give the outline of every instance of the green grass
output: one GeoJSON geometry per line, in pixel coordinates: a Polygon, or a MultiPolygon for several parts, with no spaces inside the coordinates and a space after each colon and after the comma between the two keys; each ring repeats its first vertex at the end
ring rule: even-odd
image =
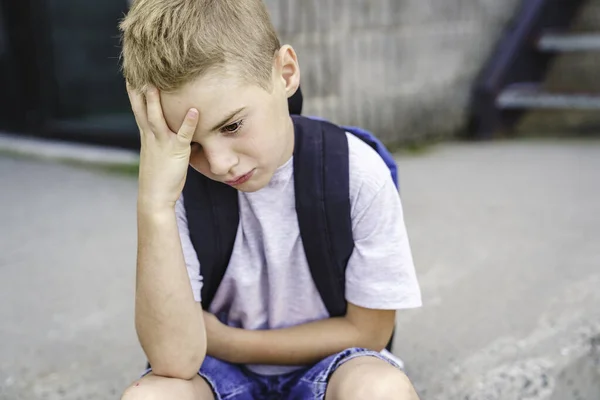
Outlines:
{"type": "Polygon", "coordinates": [[[139,163],[131,164],[111,164],[88,162],[84,162],[67,159],[57,160],[57,161],[63,164],[84,169],[103,172],[111,174],[118,175],[137,177],[139,172],[139,163]]]}

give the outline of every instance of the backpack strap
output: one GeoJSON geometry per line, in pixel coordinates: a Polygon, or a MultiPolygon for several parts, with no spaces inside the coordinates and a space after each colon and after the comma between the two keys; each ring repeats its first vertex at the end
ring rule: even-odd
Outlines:
{"type": "Polygon", "coordinates": [[[294,173],[296,208],[300,232],[306,256],[314,282],[330,315],[335,316],[342,316],[346,314],[347,304],[345,298],[345,272],[347,263],[354,249],[349,193],[349,164],[347,136],[344,130],[330,123],[294,116],[295,139],[294,160],[294,173]]]}
{"type": "Polygon", "coordinates": [[[201,293],[202,307],[208,309],[225,274],[232,252],[237,233],[239,222],[239,213],[238,194],[236,189],[225,184],[211,180],[189,166],[186,181],[183,191],[184,205],[186,211],[191,241],[195,249],[200,263],[203,282],[201,293]]]}
{"type": "MultiPolygon", "coordinates": [[[[317,117],[293,117],[296,133],[296,142],[294,163],[296,192],[297,211],[301,235],[313,279],[331,316],[345,316],[347,305],[345,298],[345,271],[348,260],[354,248],[349,195],[349,163],[347,138],[345,132],[349,132],[369,145],[381,156],[388,167],[394,183],[398,189],[398,175],[396,162],[391,154],[376,136],[361,128],[350,126],[339,127],[317,117]],[[316,169],[305,168],[312,165],[318,165],[316,169]],[[302,207],[298,204],[300,199],[304,203],[302,207]]],[[[393,333],[385,349],[392,352],[393,333]]]]}
{"type": "Polygon", "coordinates": [[[396,188],[399,188],[398,177],[398,168],[393,156],[381,141],[374,135],[370,132],[362,128],[354,126],[342,126],[343,129],[357,137],[374,149],[380,156],[383,160],[390,171],[391,176],[396,188]]]}
{"type": "MultiPolygon", "coordinates": [[[[346,126],[342,125],[339,127],[357,137],[367,144],[377,152],[383,160],[390,171],[392,179],[397,189],[399,188],[398,168],[393,156],[382,142],[372,133],[362,128],[355,126],[346,126]]],[[[319,121],[327,121],[323,118],[318,116],[311,116],[307,118],[319,121]]]]}

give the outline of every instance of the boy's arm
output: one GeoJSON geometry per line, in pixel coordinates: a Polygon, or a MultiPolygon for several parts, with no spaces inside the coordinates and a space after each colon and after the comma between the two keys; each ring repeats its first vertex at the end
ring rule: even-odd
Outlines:
{"type": "Polygon", "coordinates": [[[195,376],[204,358],[206,350],[206,340],[200,304],[194,301],[182,253],[176,221],[175,211],[170,207],[160,208],[141,205],[138,208],[138,254],[136,280],[135,311],[135,325],[140,343],[156,375],[186,379],[190,379],[195,376]]]}
{"type": "Polygon", "coordinates": [[[135,325],[140,343],[156,375],[185,379],[190,379],[195,376],[206,354],[206,338],[203,318],[200,305],[194,301],[182,252],[175,211],[175,204],[182,191],[189,162],[190,144],[197,122],[197,112],[188,114],[179,132],[175,134],[168,129],[163,118],[158,91],[154,90],[146,94],[147,106],[141,94],[128,88],[131,104],[140,130],[141,144],[139,185],[137,206],[138,228],[138,244],[135,307],[135,325]]]}
{"type": "Polygon", "coordinates": [[[367,309],[348,303],[347,316],[326,319],[279,330],[259,330],[255,331],[232,328],[222,324],[212,315],[206,314],[208,342],[208,355],[233,363],[279,365],[309,365],[351,347],[360,347],[378,351],[383,350],[391,337],[395,320],[395,311],[367,309]]]}

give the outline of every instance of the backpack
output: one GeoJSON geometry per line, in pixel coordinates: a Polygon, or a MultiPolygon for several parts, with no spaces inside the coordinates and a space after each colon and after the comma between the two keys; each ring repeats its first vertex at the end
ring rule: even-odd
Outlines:
{"type": "MultiPolygon", "coordinates": [[[[349,193],[349,158],[346,131],[356,136],[372,147],[382,158],[390,170],[390,177],[398,188],[397,167],[392,156],[382,143],[370,132],[356,127],[340,127],[321,119],[292,115],[295,133],[294,161],[294,177],[296,208],[301,236],[310,271],[316,286],[331,317],[345,316],[347,307],[345,296],[345,268],[354,248],[349,193]]],[[[203,308],[208,309],[225,274],[233,249],[239,222],[238,190],[225,184],[211,180],[189,166],[183,193],[191,241],[195,249],[202,269],[203,283],[201,294],[203,308]]]]}

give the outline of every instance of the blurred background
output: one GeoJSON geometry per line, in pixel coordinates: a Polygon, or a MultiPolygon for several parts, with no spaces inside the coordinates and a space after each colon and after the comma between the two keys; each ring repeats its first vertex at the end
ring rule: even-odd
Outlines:
{"type": "MultiPolygon", "coordinates": [[[[359,125],[372,131],[396,153],[405,214],[425,303],[422,309],[399,313],[394,352],[405,361],[408,373],[423,399],[600,399],[600,112],[600,0],[265,0],[282,40],[297,49],[302,71],[303,115],[319,115],[340,124],[359,125]]],[[[114,399],[145,367],[133,326],[136,174],[138,135],[119,69],[118,21],[128,10],[127,0],[106,0],[94,3],[71,0],[0,0],[0,399],[114,399]]]]}

